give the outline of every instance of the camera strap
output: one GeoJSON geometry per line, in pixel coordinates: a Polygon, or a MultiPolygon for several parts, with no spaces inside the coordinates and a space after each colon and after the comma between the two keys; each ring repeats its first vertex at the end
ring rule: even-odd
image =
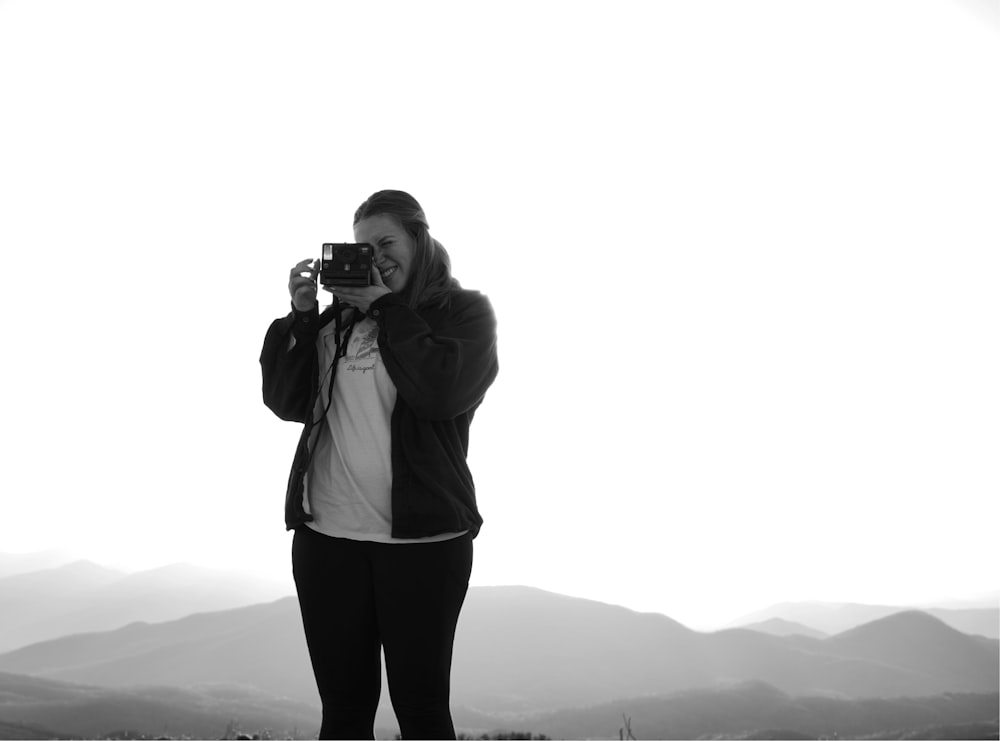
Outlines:
{"type": "MultiPolygon", "coordinates": [[[[354,308],[349,316],[345,327],[342,308],[336,303],[333,308],[335,319],[335,352],[331,364],[326,373],[329,374],[328,391],[328,397],[326,405],[321,415],[312,424],[319,424],[326,416],[332,403],[333,391],[337,368],[340,359],[346,355],[351,335],[355,326],[358,322],[361,314],[354,308]]],[[[323,380],[319,383],[322,387],[323,380]]]]}

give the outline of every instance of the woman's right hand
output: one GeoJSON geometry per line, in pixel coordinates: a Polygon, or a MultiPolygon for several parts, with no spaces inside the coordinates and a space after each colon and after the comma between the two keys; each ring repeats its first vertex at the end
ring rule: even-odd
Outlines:
{"type": "Polygon", "coordinates": [[[291,271],[288,285],[293,305],[297,311],[304,312],[311,311],[317,304],[317,282],[316,278],[319,268],[319,260],[306,259],[298,263],[291,271]]]}

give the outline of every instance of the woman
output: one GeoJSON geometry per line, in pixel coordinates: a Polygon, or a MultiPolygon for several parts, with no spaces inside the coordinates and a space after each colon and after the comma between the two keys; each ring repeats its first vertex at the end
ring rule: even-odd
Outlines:
{"type": "Polygon", "coordinates": [[[472,562],[472,541],[482,524],[466,459],[470,422],[497,374],[496,322],[489,300],[478,292],[463,290],[450,274],[450,260],[442,245],[431,237],[419,202],[402,191],[379,191],[363,203],[354,216],[354,240],[375,246],[370,286],[332,289],[334,303],[320,315],[317,303],[317,262],[302,261],[292,269],[289,284],[293,311],[269,327],[261,356],[264,402],[279,418],[305,423],[289,478],[285,509],[286,527],[295,530],[292,549],[293,569],[307,643],[323,709],[320,738],[371,738],[381,683],[381,651],[384,647],[390,697],[404,738],[455,738],[449,703],[451,655],[457,619],[467,591],[472,562]]]}

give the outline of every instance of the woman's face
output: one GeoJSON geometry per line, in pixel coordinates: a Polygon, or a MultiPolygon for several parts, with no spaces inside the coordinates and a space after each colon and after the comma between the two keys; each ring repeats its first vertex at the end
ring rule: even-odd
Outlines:
{"type": "Polygon", "coordinates": [[[386,215],[374,215],[358,222],[354,227],[355,242],[372,244],[375,249],[375,263],[386,286],[392,291],[397,293],[403,290],[409,281],[413,267],[415,247],[413,238],[404,230],[394,218],[386,215]]]}

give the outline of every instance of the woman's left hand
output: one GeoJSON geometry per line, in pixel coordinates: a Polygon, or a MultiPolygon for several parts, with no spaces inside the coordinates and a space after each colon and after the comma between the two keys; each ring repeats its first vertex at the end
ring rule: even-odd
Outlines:
{"type": "Polygon", "coordinates": [[[392,292],[384,283],[377,267],[373,265],[371,272],[371,285],[364,287],[357,287],[335,286],[327,289],[342,302],[355,307],[362,312],[367,314],[370,306],[376,299],[392,292]]]}

